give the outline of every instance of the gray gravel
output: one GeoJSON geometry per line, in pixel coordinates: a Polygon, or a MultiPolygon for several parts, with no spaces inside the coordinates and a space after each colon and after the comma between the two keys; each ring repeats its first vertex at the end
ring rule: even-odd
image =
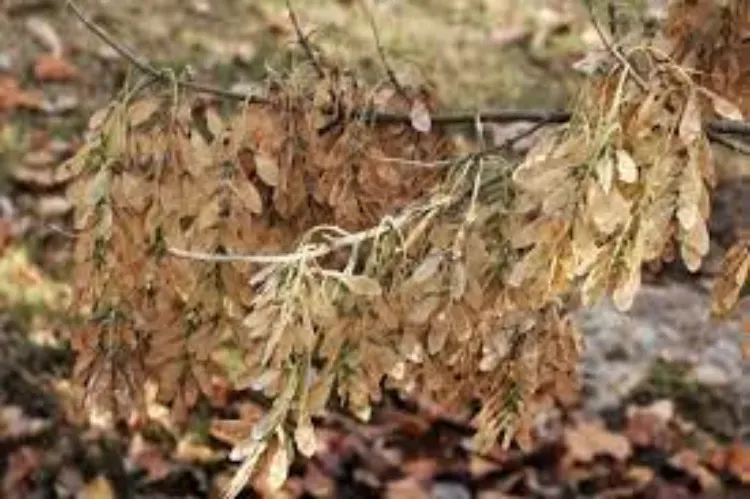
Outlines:
{"type": "Polygon", "coordinates": [[[629,313],[620,313],[608,302],[577,312],[577,319],[585,338],[585,349],[581,365],[584,387],[589,394],[585,401],[587,408],[595,411],[618,405],[647,375],[650,367],[658,360],[687,362],[692,367],[691,378],[707,388],[727,388],[737,399],[738,405],[750,408],[750,364],[742,358],[740,343],[742,332],[741,317],[750,317],[750,298],[745,298],[731,317],[723,322],[709,317],[709,295],[700,289],[683,283],[671,283],[664,285],[643,285],[629,313]]]}

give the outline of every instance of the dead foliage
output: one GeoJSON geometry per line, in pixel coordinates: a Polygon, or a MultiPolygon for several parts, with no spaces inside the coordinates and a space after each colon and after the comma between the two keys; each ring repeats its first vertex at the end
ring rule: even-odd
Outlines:
{"type": "MultiPolygon", "coordinates": [[[[321,81],[301,72],[269,82],[265,99],[221,113],[213,102],[172,91],[143,94],[136,89],[91,117],[89,142],[59,173],[73,180],[69,195],[76,205],[75,306],[91,318],[72,338],[78,353],[76,373],[101,421],[124,415],[145,405],[145,387],[156,386],[158,403],[168,404],[179,423],[202,395],[212,395],[215,380],[229,375],[235,386],[263,392],[273,402],[268,411],[235,446],[230,457],[243,462],[227,493],[236,495],[256,468],[264,470],[270,488],[282,486],[296,450],[310,457],[319,444],[311,421],[334,399],[366,421],[384,386],[431,397],[455,409],[479,399],[483,405],[475,417],[478,448],[488,448],[500,436],[528,443],[534,416],[557,401],[574,400],[580,338],[567,313],[579,301],[588,306],[609,295],[620,310],[628,310],[640,286],[642,263],[680,257],[691,271],[697,271],[710,246],[707,223],[716,175],[705,123],[711,117],[742,118],[742,100],[702,81],[656,46],[646,45],[616,55],[606,72],[588,81],[568,123],[547,134],[518,166],[496,152],[467,153],[429,125],[433,104],[426,95],[404,97],[391,89],[364,89],[353,75],[327,68],[321,81]],[[411,124],[372,125],[359,110],[371,108],[411,114],[411,124]]],[[[731,250],[716,295],[716,311],[728,310],[736,299],[750,264],[746,245],[731,250]]],[[[593,429],[567,435],[570,441],[590,439],[593,429]]]]}

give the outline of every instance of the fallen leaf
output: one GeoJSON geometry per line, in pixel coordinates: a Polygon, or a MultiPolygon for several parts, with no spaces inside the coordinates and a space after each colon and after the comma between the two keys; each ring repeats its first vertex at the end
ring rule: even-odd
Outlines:
{"type": "Polygon", "coordinates": [[[650,468],[645,466],[634,466],[629,468],[627,472],[627,477],[630,481],[634,482],[639,485],[644,485],[652,481],[655,475],[654,471],[650,468]]]}
{"type": "Polygon", "coordinates": [[[744,484],[746,485],[750,484],[750,447],[743,445],[738,442],[736,442],[731,445],[727,451],[727,458],[726,466],[727,470],[744,484]]]}
{"type": "Polygon", "coordinates": [[[324,473],[318,465],[313,460],[305,466],[305,473],[303,479],[304,490],[312,497],[333,497],[335,491],[336,485],[333,479],[324,473]]]}
{"type": "Polygon", "coordinates": [[[211,463],[216,461],[222,459],[221,454],[207,445],[196,443],[191,437],[183,437],[178,443],[174,453],[175,460],[191,463],[211,463]]]}
{"type": "Polygon", "coordinates": [[[163,479],[172,471],[172,467],[167,458],[157,445],[146,440],[140,433],[136,433],[130,442],[128,450],[128,458],[133,465],[145,472],[149,480],[156,481],[163,479]]]}
{"type": "Polygon", "coordinates": [[[643,409],[636,409],[630,412],[624,434],[632,444],[643,447],[650,446],[660,446],[664,445],[666,438],[666,425],[660,416],[643,409]]]}
{"type": "Polygon", "coordinates": [[[624,461],[630,457],[632,453],[631,444],[625,436],[610,431],[596,423],[583,423],[574,428],[569,428],[564,431],[564,439],[567,450],[566,459],[576,463],[590,463],[597,455],[608,456],[620,461],[624,461]]]}
{"type": "Polygon", "coordinates": [[[78,69],[71,63],[65,59],[48,53],[39,55],[35,62],[33,72],[36,80],[42,82],[67,82],[78,78],[78,69]]]}
{"type": "Polygon", "coordinates": [[[115,499],[115,495],[112,487],[109,481],[106,477],[99,475],[91,481],[86,484],[79,495],[79,499],[115,499]]]}
{"type": "Polygon", "coordinates": [[[384,498],[387,499],[429,499],[430,497],[424,487],[413,477],[406,477],[401,479],[388,482],[385,489],[384,498]]]}
{"type": "Polygon", "coordinates": [[[704,491],[713,490],[719,487],[720,483],[717,477],[701,464],[699,455],[694,451],[690,449],[684,449],[669,459],[670,464],[675,467],[683,470],[688,474],[696,478],[704,491]]]}
{"type": "Polygon", "coordinates": [[[26,446],[22,446],[17,450],[9,454],[6,461],[2,478],[0,492],[4,492],[13,490],[17,490],[23,481],[41,467],[44,460],[44,454],[39,450],[26,446]]]}
{"type": "Polygon", "coordinates": [[[11,76],[0,76],[0,111],[11,111],[22,108],[39,110],[42,106],[43,102],[43,96],[40,92],[34,91],[26,91],[21,89],[16,79],[11,76]]]}
{"type": "Polygon", "coordinates": [[[35,418],[26,415],[20,407],[14,406],[5,406],[0,409],[0,440],[9,439],[17,439],[33,437],[44,431],[51,426],[51,422],[45,419],[35,418]]]}
{"type": "Polygon", "coordinates": [[[664,425],[671,421],[675,413],[675,406],[673,401],[669,399],[662,399],[655,401],[649,405],[640,407],[628,407],[628,415],[638,412],[647,413],[656,416],[664,425]]]}

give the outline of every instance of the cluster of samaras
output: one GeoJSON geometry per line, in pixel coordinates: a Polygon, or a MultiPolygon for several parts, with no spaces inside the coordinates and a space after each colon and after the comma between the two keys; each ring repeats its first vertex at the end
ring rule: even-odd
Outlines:
{"type": "MultiPolygon", "coordinates": [[[[458,154],[455,145],[442,135],[405,124],[372,124],[363,117],[372,95],[346,79],[332,77],[313,84],[275,84],[262,103],[245,104],[228,116],[202,101],[172,95],[117,102],[92,117],[90,142],[66,166],[65,173],[75,177],[70,196],[76,203],[76,305],[92,318],[72,339],[79,352],[77,374],[97,404],[127,410],[143,398],[144,386],[157,386],[159,400],[170,405],[179,420],[203,393],[210,393],[215,376],[230,377],[237,386],[262,390],[274,402],[247,440],[234,441],[233,457],[244,461],[232,490],[236,492],[259,461],[266,458],[274,486],[284,481],[295,447],[306,456],[316,451],[316,439],[311,420],[333,397],[365,419],[384,385],[437,397],[448,406],[479,399],[484,403],[476,417],[479,444],[490,444],[502,433],[528,440],[532,419],[542,407],[575,394],[579,338],[566,313],[579,300],[588,305],[609,294],[619,309],[628,310],[639,287],[643,262],[680,256],[691,270],[699,267],[710,246],[707,225],[714,175],[712,154],[703,123],[709,112],[734,119],[743,115],[735,104],[690,78],[684,69],[648,48],[640,48],[640,66],[649,68],[644,89],[627,65],[617,65],[606,75],[592,80],[570,122],[545,136],[515,169],[500,154],[458,154]]],[[[726,311],[736,299],[750,266],[749,248],[740,244],[731,251],[716,293],[716,311],[726,311]]],[[[385,110],[402,110],[406,100],[395,94],[379,100],[385,110]]]]}

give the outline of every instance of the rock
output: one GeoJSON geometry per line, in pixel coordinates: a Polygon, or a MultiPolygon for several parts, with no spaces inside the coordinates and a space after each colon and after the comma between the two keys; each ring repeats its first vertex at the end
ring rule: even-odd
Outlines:
{"type": "Polygon", "coordinates": [[[457,482],[437,481],[432,485],[430,496],[434,499],[471,499],[471,494],[464,484],[457,482]]]}
{"type": "Polygon", "coordinates": [[[77,109],[79,105],[79,98],[72,94],[64,94],[56,97],[46,97],[42,103],[42,108],[45,113],[52,115],[63,114],[77,109]]]}
{"type": "MultiPolygon", "coordinates": [[[[672,361],[685,362],[694,367],[695,380],[707,386],[726,385],[739,386],[742,378],[742,356],[738,339],[741,329],[740,317],[750,309],[750,300],[741,306],[737,313],[723,322],[710,318],[709,297],[708,292],[684,282],[674,282],[666,285],[644,284],[636,297],[632,309],[627,313],[620,313],[609,303],[605,301],[593,307],[576,311],[576,318],[584,336],[585,346],[581,362],[584,389],[589,396],[585,401],[590,410],[600,410],[608,406],[615,405],[636,386],[656,360],[668,358],[672,361]],[[608,358],[608,352],[620,352],[616,359],[608,358]]],[[[741,390],[750,397],[750,387],[741,390]]]]}
{"type": "Polygon", "coordinates": [[[695,367],[692,371],[690,377],[700,384],[712,387],[721,387],[726,386],[729,382],[729,377],[725,371],[715,365],[707,364],[703,364],[695,367]]]}

